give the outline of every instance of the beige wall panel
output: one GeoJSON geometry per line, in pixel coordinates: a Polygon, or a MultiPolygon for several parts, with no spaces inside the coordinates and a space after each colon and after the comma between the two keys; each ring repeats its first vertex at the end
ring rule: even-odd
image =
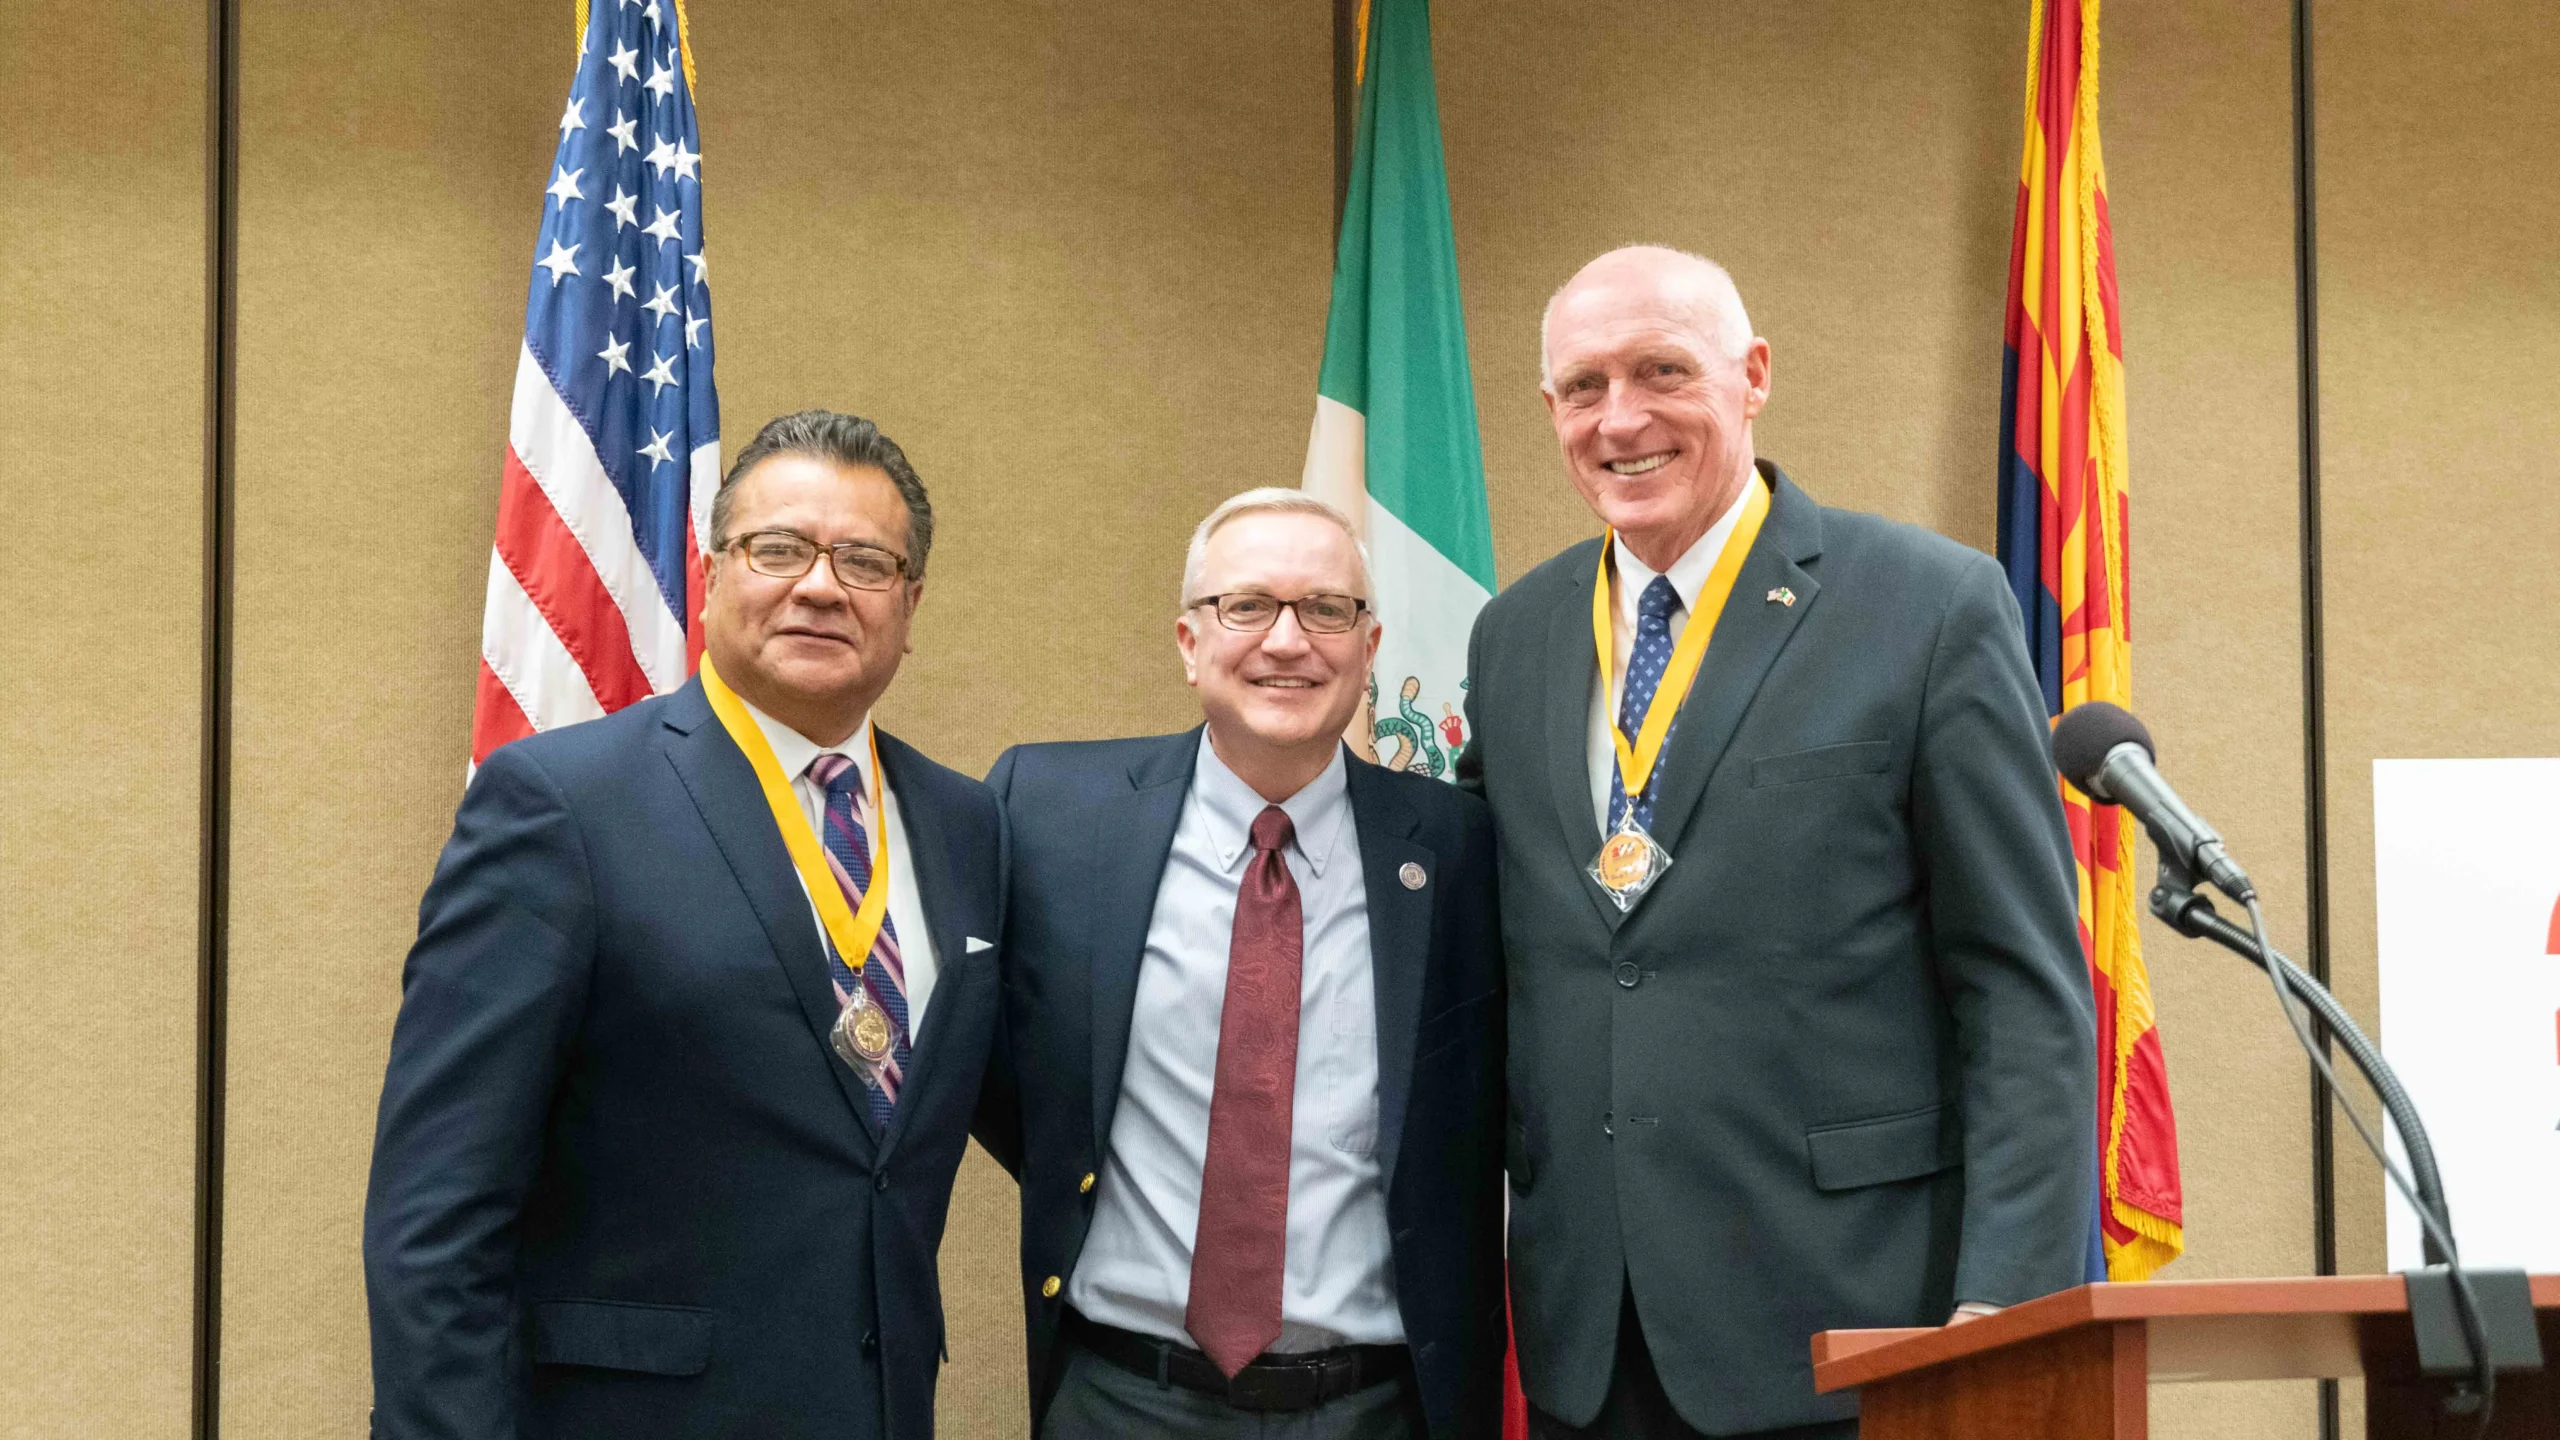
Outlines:
{"type": "MultiPolygon", "coordinates": [[[[1016,740],[1174,728],[1192,719],[1168,639],[1183,538],[1213,500],[1250,483],[1295,482],[1310,416],[1329,265],[1330,22],[1320,7],[731,5],[693,0],[728,449],[776,411],[820,404],[871,414],[907,447],[936,497],[941,531],[914,655],[884,718],[939,757],[975,774],[1016,740]]],[[[357,1233],[375,1099],[414,908],[459,793],[499,459],[539,195],[571,59],[569,9],[311,3],[252,6],[245,34],[238,794],[225,1419],[234,1434],[354,1433],[369,1395],[357,1233]]],[[[1017,1435],[1022,1412],[1012,1184],[973,1154],[945,1246],[954,1363],[942,1388],[947,1435],[1017,1435]]]]}
{"type": "MultiPolygon", "coordinates": [[[[2214,0],[2177,6],[2111,5],[2104,10],[2102,120],[2123,300],[2133,481],[2135,707],[2154,732],[2170,777],[2224,831],[2265,892],[2279,945],[2300,953],[2306,920],[2297,414],[2289,17],[2282,7],[2214,0]]],[[[2225,952],[2146,921],[2143,938],[2176,1105],[2184,1185],[2186,1256],[2166,1274],[2181,1279],[2309,1274],[2313,1267],[2308,1072],[2260,973],[2225,952]]],[[[2153,1391],[2153,1434],[2164,1437],[2292,1437],[2313,1434],[2317,1387],[2301,1384],[2162,1386],[2153,1391]]],[[[2154,854],[2146,838],[2140,856],[2146,886],[2154,854]]]]}
{"type": "MultiPolygon", "coordinates": [[[[2366,1026],[2377,1023],[2371,765],[2376,758],[2560,756],[2560,565],[2560,419],[2553,379],[2560,365],[2560,115],[2550,78],[2560,66],[2560,30],[2535,0],[2453,4],[2397,0],[2338,0],[2316,6],[2325,641],[2334,988],[2366,1026]]],[[[2342,1122],[2337,1149],[2341,1269],[2376,1270],[2384,1265],[2381,1176],[2342,1122]]],[[[2370,1118],[2378,1108],[2359,1087],[2358,1108],[2370,1118]]]]}
{"type": "Polygon", "coordinates": [[[1820,499],[1918,522],[1986,549],[1991,545],[2003,297],[2019,147],[2024,26],[2017,6],[1987,1],[1906,9],[1832,0],[1778,7],[1707,5],[1562,9],[1525,0],[1446,0],[1435,8],[1435,53],[1501,581],[1505,582],[1598,527],[1564,480],[1538,388],[1538,324],[1546,298],[1585,261],[1613,245],[1649,240],[1703,252],[1728,264],[1773,355],[1773,400],[1757,429],[1758,444],[1820,499]]]}
{"type": "Polygon", "coordinates": [[[273,0],[244,7],[242,31],[234,826],[221,1426],[234,1436],[361,1433],[370,1392],[359,1244],[361,1205],[384,1054],[417,901],[463,785],[481,600],[532,239],[573,46],[568,6],[374,5],[273,0]]]}
{"type": "Polygon", "coordinates": [[[200,7],[39,2],[12,6],[0,66],[0,187],[9,218],[0,242],[0,486],[13,532],[15,615],[0,637],[0,1082],[0,1432],[7,1437],[182,1437],[190,1416],[196,1049],[204,367],[206,24],[200,7]]]}

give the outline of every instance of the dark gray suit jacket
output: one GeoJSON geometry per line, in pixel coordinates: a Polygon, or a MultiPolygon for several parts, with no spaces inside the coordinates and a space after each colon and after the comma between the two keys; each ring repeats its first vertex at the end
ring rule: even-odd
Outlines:
{"type": "Polygon", "coordinates": [[[1959,1299],[2011,1304],[2079,1282],[2092,1210],[2095,1080],[2092,998],[2077,934],[2073,864],[2016,605],[1995,562],[1938,535],[1818,504],[1764,462],[1775,496],[1660,763],[1654,832],[1675,863],[1627,915],[1584,872],[1600,844],[1586,760],[1588,709],[1597,677],[1589,613],[1599,541],[1579,543],[1519,580],[1483,610],[1471,647],[1470,744],[1459,774],[1493,804],[1509,982],[1510,1268],[1521,1375],[1530,1401],[1563,1421],[1589,1424],[1606,1398],[1625,1282],[1668,1395],[1690,1426],[1722,1435],[1853,1415],[1853,1397],[1813,1393],[1807,1340],[1823,1328],[1936,1325],[1959,1299]]]}

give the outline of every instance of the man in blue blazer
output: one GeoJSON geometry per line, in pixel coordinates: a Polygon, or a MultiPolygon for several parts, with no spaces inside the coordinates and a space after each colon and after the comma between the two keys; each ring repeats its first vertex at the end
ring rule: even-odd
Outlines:
{"type": "Polygon", "coordinates": [[[979,1135],[1020,1180],[1033,1427],[1049,1440],[1246,1436],[1336,1440],[1497,1435],[1503,1347],[1500,1163],[1502,1003],[1490,816],[1472,795],[1352,758],[1340,738],[1359,702],[1379,637],[1362,553],[1341,513],[1295,490],[1258,490],[1229,500],[1198,527],[1187,564],[1176,638],[1207,723],[1175,736],[1015,748],[990,775],[1013,829],[1004,966],[1008,1044],[997,1057],[979,1135]]]}
{"type": "Polygon", "coordinates": [[[675,693],[495,750],[470,786],[422,907],[381,1103],[364,1234],[378,1437],[929,1438],[943,1334],[935,1255],[997,1018],[1002,819],[986,788],[874,729],[869,718],[905,651],[932,535],[929,501],[903,454],[866,420],[810,411],[773,422],[739,454],[714,503],[702,675],[675,693]]]}

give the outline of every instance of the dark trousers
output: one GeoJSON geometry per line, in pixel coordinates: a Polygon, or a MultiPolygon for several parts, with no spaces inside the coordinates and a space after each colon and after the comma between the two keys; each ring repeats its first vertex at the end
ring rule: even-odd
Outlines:
{"type": "Polygon", "coordinates": [[[1629,1289],[1622,1303],[1615,1360],[1610,1386],[1599,1415],[1586,1427],[1571,1426],[1529,1405],[1529,1429],[1532,1440],[1856,1440],[1858,1429],[1855,1419],[1713,1438],[1689,1426],[1673,1408],[1651,1359],[1629,1289]]]}
{"type": "Polygon", "coordinates": [[[1252,1440],[1425,1440],[1426,1430],[1410,1374],[1365,1388],[1304,1411],[1264,1412],[1237,1409],[1216,1397],[1136,1375],[1099,1357],[1075,1341],[1071,1331],[1059,1337],[1066,1352],[1065,1369],[1041,1427],[1041,1440],[1182,1440],[1186,1437],[1248,1437],[1252,1440]]]}

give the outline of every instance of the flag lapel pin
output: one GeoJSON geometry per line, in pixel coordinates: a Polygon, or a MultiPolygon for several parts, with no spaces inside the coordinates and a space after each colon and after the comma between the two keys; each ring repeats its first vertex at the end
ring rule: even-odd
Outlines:
{"type": "Polygon", "coordinates": [[[1782,586],[1768,590],[1766,598],[1767,602],[1780,604],[1790,608],[1796,603],[1796,597],[1790,588],[1782,586]]]}

